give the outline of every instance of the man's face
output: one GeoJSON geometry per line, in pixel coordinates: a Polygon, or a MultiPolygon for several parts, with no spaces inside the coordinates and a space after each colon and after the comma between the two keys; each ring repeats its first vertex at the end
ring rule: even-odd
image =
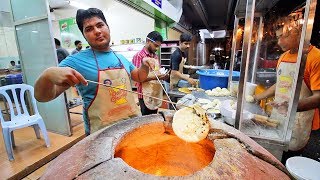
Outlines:
{"type": "Polygon", "coordinates": [[[185,41],[187,42],[182,42],[180,46],[182,51],[183,51],[189,48],[191,43],[192,42],[189,42],[185,41]]]}
{"type": "Polygon", "coordinates": [[[81,50],[82,48],[82,43],[81,42],[77,44],[77,49],[81,50]]]}
{"type": "Polygon", "coordinates": [[[104,50],[109,47],[110,39],[110,31],[108,25],[99,18],[97,17],[94,17],[84,20],[83,27],[83,32],[84,36],[90,45],[93,49],[102,50],[104,50]]]}
{"type": "Polygon", "coordinates": [[[148,50],[150,53],[154,53],[158,50],[161,45],[161,42],[159,41],[152,41],[150,40],[146,43],[148,43],[148,50]]]}
{"type": "Polygon", "coordinates": [[[277,32],[278,44],[281,48],[283,51],[287,51],[293,49],[297,49],[299,47],[300,33],[298,29],[294,28],[290,29],[292,30],[289,30],[281,32],[277,32]]]}

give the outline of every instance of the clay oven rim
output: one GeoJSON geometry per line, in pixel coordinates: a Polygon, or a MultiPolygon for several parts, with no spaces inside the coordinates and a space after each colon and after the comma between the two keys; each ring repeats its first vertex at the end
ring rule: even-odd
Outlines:
{"type": "MultiPolygon", "coordinates": [[[[290,174],[280,161],[274,157],[271,153],[258,144],[252,139],[245,135],[241,132],[223,123],[216,121],[212,121],[215,123],[210,122],[210,130],[207,138],[212,141],[219,139],[212,135],[213,132],[218,132],[219,135],[223,134],[230,138],[234,138],[237,140],[247,148],[248,152],[261,159],[274,166],[289,176],[291,176],[290,174]]],[[[172,118],[175,111],[168,111],[160,115],[149,115],[141,117],[137,117],[119,122],[112,125],[106,128],[102,129],[91,135],[99,134],[95,139],[106,137],[114,137],[111,154],[113,159],[114,157],[115,149],[117,145],[121,142],[123,137],[129,132],[143,125],[161,121],[165,122],[165,118],[168,122],[172,122],[172,118]],[[108,129],[108,131],[105,130],[108,129]]],[[[209,166],[212,162],[207,165],[209,166]]],[[[128,166],[128,164],[124,161],[128,166]]]]}
{"type": "MultiPolygon", "coordinates": [[[[148,116],[138,117],[119,122],[96,132],[82,140],[56,158],[52,162],[44,173],[41,179],[104,179],[111,176],[114,179],[147,179],[168,179],[183,178],[178,176],[163,176],[159,177],[141,172],[131,167],[120,158],[114,158],[115,148],[126,134],[139,126],[155,122],[163,122],[164,118],[160,115],[150,115],[148,116]]],[[[214,178],[219,179],[245,179],[257,177],[289,179],[287,170],[276,158],[250,138],[239,131],[225,124],[215,121],[209,123],[216,129],[211,129],[208,138],[213,141],[216,148],[215,159],[210,162],[208,166],[197,172],[189,176],[183,176],[184,179],[210,179],[214,178]],[[239,168],[235,171],[227,164],[239,168]],[[238,164],[234,164],[235,159],[238,164]]],[[[164,116],[166,120],[172,118],[173,113],[164,116]]]]}

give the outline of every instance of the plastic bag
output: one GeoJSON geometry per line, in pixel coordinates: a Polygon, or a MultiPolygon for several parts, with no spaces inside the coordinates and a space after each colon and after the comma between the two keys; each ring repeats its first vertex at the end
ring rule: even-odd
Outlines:
{"type": "Polygon", "coordinates": [[[177,109],[182,109],[182,108],[187,106],[191,106],[195,103],[196,99],[196,97],[191,94],[188,94],[186,95],[180,99],[177,103],[177,109]]]}

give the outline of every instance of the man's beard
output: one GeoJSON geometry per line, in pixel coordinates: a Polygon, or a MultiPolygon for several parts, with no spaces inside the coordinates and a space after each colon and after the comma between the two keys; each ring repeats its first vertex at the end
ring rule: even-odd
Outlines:
{"type": "Polygon", "coordinates": [[[148,48],[148,51],[153,54],[155,54],[156,51],[154,51],[150,48],[148,48]]]}

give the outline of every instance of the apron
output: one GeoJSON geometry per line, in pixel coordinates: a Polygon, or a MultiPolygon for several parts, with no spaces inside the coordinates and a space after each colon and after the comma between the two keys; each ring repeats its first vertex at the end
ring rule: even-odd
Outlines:
{"type": "MultiPolygon", "coordinates": [[[[98,130],[102,128],[117,122],[117,121],[141,115],[139,108],[135,102],[133,94],[128,92],[113,88],[97,85],[96,95],[95,95],[94,99],[89,106],[87,112],[88,110],[89,127],[90,133],[96,132],[98,130]]],[[[102,70],[99,69],[98,61],[93,50],[93,52],[96,63],[98,71],[98,82],[114,86],[125,89],[131,88],[131,84],[129,76],[120,59],[114,54],[117,58],[121,65],[121,68],[109,68],[102,70]]]]}
{"type": "MultiPolygon", "coordinates": [[[[170,89],[172,89],[176,87],[177,87],[178,81],[179,83],[180,78],[173,76],[171,72],[170,74],[170,89]]],[[[190,76],[186,74],[183,74],[183,66],[184,66],[186,62],[186,58],[183,57],[181,53],[182,59],[179,65],[179,69],[178,71],[184,76],[188,78],[190,76]]]]}
{"type": "MultiPolygon", "coordinates": [[[[159,81],[157,80],[150,80],[152,81],[144,82],[142,84],[142,92],[143,94],[158,98],[163,99],[163,93],[161,85],[159,81]]],[[[145,96],[143,96],[143,99],[144,103],[148,109],[153,110],[155,110],[159,108],[162,104],[162,100],[159,100],[145,96]]],[[[155,64],[155,73],[160,76],[159,69],[160,66],[158,61],[156,61],[155,64]]],[[[149,77],[155,74],[154,73],[150,71],[149,72],[148,77],[149,77]]]]}
{"type": "MultiPolygon", "coordinates": [[[[292,136],[289,145],[289,150],[294,151],[300,150],[307,144],[310,134],[312,127],[312,122],[314,114],[314,110],[308,110],[310,111],[297,112],[296,115],[294,124],[292,132],[292,136]]],[[[281,62],[278,67],[277,72],[277,79],[275,95],[275,102],[280,102],[289,101],[292,97],[292,86],[293,86],[296,63],[285,62],[281,62]]],[[[272,111],[271,118],[276,119],[283,119],[288,116],[288,107],[275,108],[275,106],[272,111]]],[[[307,86],[303,80],[300,94],[299,99],[305,98],[311,96],[312,94],[311,90],[307,86]]]]}

